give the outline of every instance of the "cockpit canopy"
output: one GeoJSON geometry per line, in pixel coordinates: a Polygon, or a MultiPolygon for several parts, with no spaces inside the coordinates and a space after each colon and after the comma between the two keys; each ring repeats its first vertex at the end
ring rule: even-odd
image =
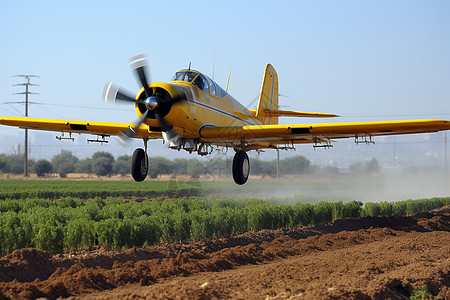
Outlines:
{"type": "Polygon", "coordinates": [[[182,81],[190,83],[196,86],[202,90],[206,93],[220,97],[223,97],[228,93],[224,90],[216,83],[207,76],[197,71],[191,70],[181,70],[176,72],[171,81],[182,81]]]}

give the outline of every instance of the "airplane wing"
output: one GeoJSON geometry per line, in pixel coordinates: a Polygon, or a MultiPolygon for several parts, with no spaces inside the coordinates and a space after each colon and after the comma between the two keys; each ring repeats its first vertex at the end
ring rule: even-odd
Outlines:
{"type": "Polygon", "coordinates": [[[426,119],[422,120],[390,121],[368,122],[330,123],[308,124],[274,125],[268,125],[216,127],[205,127],[200,130],[201,139],[205,141],[214,142],[232,143],[234,142],[279,144],[287,142],[295,144],[304,143],[319,143],[322,141],[328,141],[332,139],[349,138],[361,138],[374,136],[436,132],[450,129],[450,121],[444,120],[426,119]]]}
{"type": "MultiPolygon", "coordinates": [[[[84,134],[103,135],[120,135],[122,131],[124,131],[134,127],[135,125],[131,123],[94,122],[69,120],[46,119],[22,117],[0,117],[0,124],[17,127],[25,129],[30,129],[63,132],[67,132],[84,134]]],[[[137,129],[134,138],[161,138],[162,136],[160,127],[156,120],[154,126],[149,126],[145,124],[141,124],[137,129]]]]}

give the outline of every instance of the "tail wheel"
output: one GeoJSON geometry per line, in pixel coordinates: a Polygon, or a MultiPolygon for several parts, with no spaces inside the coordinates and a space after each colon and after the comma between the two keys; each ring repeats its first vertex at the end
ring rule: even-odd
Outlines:
{"type": "Polygon", "coordinates": [[[232,168],[233,176],[233,178],[236,184],[242,185],[246,183],[248,179],[250,168],[250,164],[248,156],[245,151],[240,150],[242,151],[237,151],[235,155],[234,156],[232,168]]]}
{"type": "Polygon", "coordinates": [[[139,182],[143,181],[146,177],[148,172],[148,158],[144,150],[140,148],[139,148],[134,151],[134,152],[132,156],[131,165],[131,174],[134,180],[138,182],[139,182]]]}

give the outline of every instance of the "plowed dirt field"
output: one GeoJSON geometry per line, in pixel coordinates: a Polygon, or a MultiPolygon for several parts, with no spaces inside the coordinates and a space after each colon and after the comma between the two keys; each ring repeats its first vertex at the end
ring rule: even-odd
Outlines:
{"type": "Polygon", "coordinates": [[[52,299],[63,297],[82,299],[145,299],[158,298],[181,299],[213,299],[217,298],[256,299],[407,299],[414,289],[427,287],[432,294],[444,299],[450,299],[450,206],[440,210],[408,217],[383,217],[340,220],[326,226],[307,227],[287,230],[266,230],[233,237],[186,244],[161,245],[116,252],[97,249],[72,255],[53,255],[34,249],[18,250],[0,259],[0,299],[33,299],[41,297],[52,299]]]}

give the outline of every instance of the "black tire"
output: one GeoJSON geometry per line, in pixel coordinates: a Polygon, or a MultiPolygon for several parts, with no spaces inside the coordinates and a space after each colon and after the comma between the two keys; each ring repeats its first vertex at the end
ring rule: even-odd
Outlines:
{"type": "Polygon", "coordinates": [[[139,148],[134,151],[134,152],[132,156],[131,163],[131,174],[134,180],[138,182],[139,182],[143,181],[146,177],[148,172],[148,158],[144,150],[140,148],[139,148]]]}
{"type": "Polygon", "coordinates": [[[232,168],[233,178],[236,184],[242,185],[246,183],[248,179],[250,170],[250,164],[248,156],[245,151],[237,151],[234,156],[232,168]]]}

